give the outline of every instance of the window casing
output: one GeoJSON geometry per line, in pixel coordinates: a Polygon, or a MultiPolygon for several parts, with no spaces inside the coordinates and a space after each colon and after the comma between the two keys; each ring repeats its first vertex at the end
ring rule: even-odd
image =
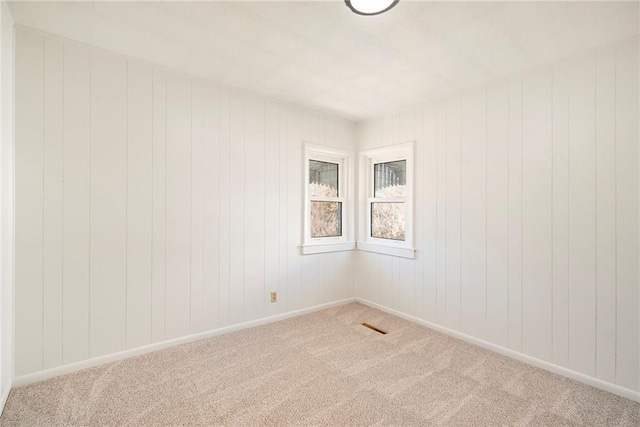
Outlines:
{"type": "Polygon", "coordinates": [[[302,247],[302,254],[308,254],[349,250],[355,249],[355,244],[353,236],[352,169],[352,154],[346,151],[306,143],[305,148],[304,170],[305,198],[304,221],[304,241],[302,247]]]}
{"type": "Polygon", "coordinates": [[[361,210],[358,249],[409,258],[414,258],[413,237],[413,143],[411,142],[366,151],[362,151],[360,173],[361,210]]]}

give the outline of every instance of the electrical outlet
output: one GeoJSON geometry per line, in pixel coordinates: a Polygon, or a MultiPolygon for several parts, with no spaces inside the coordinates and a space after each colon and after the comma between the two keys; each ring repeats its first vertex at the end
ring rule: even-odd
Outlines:
{"type": "Polygon", "coordinates": [[[270,295],[270,302],[273,303],[277,302],[277,292],[271,292],[270,295]]]}

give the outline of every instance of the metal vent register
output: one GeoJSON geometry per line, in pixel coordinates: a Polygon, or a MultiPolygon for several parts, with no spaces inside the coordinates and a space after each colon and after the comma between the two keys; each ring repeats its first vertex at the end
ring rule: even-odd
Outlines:
{"type": "Polygon", "coordinates": [[[364,321],[361,325],[372,330],[381,334],[386,334],[388,333],[372,325],[365,322],[364,321]]]}

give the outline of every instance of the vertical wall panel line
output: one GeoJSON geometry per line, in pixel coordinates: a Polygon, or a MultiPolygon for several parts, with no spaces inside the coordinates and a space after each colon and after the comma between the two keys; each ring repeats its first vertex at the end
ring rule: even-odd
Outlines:
{"type": "MultiPolygon", "coordinates": [[[[421,297],[418,304],[418,313],[423,313],[423,308],[425,304],[425,286],[426,288],[424,257],[421,260],[422,265],[421,284],[421,297]]],[[[425,112],[424,107],[418,110],[421,120],[421,132],[418,133],[421,139],[420,143],[423,145],[422,153],[425,158],[425,154],[427,142],[426,143],[427,138],[425,130],[425,112]]],[[[426,243],[427,239],[427,234],[426,227],[423,227],[420,241],[426,243]]],[[[423,188],[426,181],[425,175],[424,174],[421,186],[423,188]]],[[[426,202],[424,199],[421,206],[426,206],[426,202]]],[[[435,305],[437,306],[437,295],[436,293],[435,305]]],[[[434,193],[437,195],[437,185],[434,193]]]]}
{"type": "Polygon", "coordinates": [[[462,200],[463,189],[462,170],[462,161],[463,157],[462,152],[462,119],[463,115],[462,106],[462,97],[460,97],[459,114],[459,142],[458,140],[459,148],[459,156],[458,160],[460,164],[459,167],[459,186],[460,190],[459,195],[459,266],[459,275],[458,279],[459,287],[459,320],[458,329],[462,332],[463,318],[463,302],[462,295],[463,277],[462,273],[463,259],[463,245],[462,241],[463,235],[463,218],[464,212],[462,200]]]}
{"type": "MultiPolygon", "coordinates": [[[[201,260],[200,265],[201,295],[200,302],[201,306],[201,314],[202,316],[200,330],[202,331],[206,330],[205,300],[204,293],[205,284],[204,277],[204,266],[205,259],[204,255],[205,251],[204,238],[204,210],[205,204],[204,169],[205,164],[204,160],[205,146],[206,142],[205,127],[205,111],[207,111],[208,102],[209,102],[208,96],[203,96],[201,107],[201,120],[200,143],[201,152],[200,163],[200,173],[201,171],[200,180],[201,189],[200,196],[200,222],[201,226],[200,247],[201,251],[200,256],[201,260]]],[[[203,93],[209,93],[208,87],[206,91],[201,85],[201,89],[203,93]]]]}
{"type": "MultiPolygon", "coordinates": [[[[217,105],[218,125],[217,129],[218,135],[218,142],[217,146],[218,152],[216,170],[218,176],[217,185],[218,187],[217,196],[220,200],[220,190],[221,186],[220,183],[221,179],[220,174],[220,170],[221,134],[221,95],[220,86],[217,89],[217,99],[218,107],[217,105]]],[[[218,275],[217,286],[217,311],[216,315],[217,317],[216,326],[220,326],[220,285],[221,287],[220,278],[220,268],[218,264],[217,275],[218,275]]],[[[220,216],[221,203],[217,203],[218,214],[217,212],[217,218],[218,238],[220,235],[220,222],[221,214],[220,216]]],[[[218,247],[218,263],[219,265],[220,249],[219,242],[215,242],[218,247]]]]}
{"type": "MultiPolygon", "coordinates": [[[[567,237],[568,235],[567,244],[568,248],[567,265],[567,278],[568,282],[567,289],[567,363],[569,366],[571,351],[571,303],[570,305],[571,297],[571,221],[571,166],[571,90],[568,89],[567,94],[567,148],[568,152],[567,159],[567,175],[568,179],[567,184],[567,237]]],[[[571,73],[569,72],[569,77],[568,81],[571,82],[571,73]]]]}
{"type": "MultiPolygon", "coordinates": [[[[263,211],[265,214],[267,210],[267,181],[266,177],[267,173],[267,160],[266,149],[267,127],[267,104],[263,103],[263,130],[262,135],[264,159],[263,160],[264,169],[263,190],[264,197],[263,198],[263,211]]],[[[267,293],[267,281],[266,266],[267,264],[266,259],[267,247],[266,249],[267,241],[267,231],[266,214],[263,217],[263,239],[264,243],[263,258],[263,287],[262,285],[263,298],[261,298],[261,303],[264,307],[264,297],[267,293]]]]}
{"type": "Polygon", "coordinates": [[[45,212],[46,210],[45,203],[45,125],[46,120],[45,115],[45,79],[46,66],[45,59],[45,40],[42,38],[42,98],[41,109],[42,121],[41,125],[42,141],[42,199],[42,210],[41,214],[42,228],[41,243],[42,247],[41,260],[42,265],[41,278],[42,306],[41,304],[41,326],[42,330],[41,339],[42,352],[41,357],[41,361],[43,368],[45,364],[45,302],[45,247],[45,235],[47,232],[45,228],[45,212]]]}
{"type": "Polygon", "coordinates": [[[125,320],[124,324],[125,328],[124,334],[125,342],[125,349],[128,349],[128,304],[129,300],[128,295],[128,262],[129,220],[129,164],[129,60],[125,60],[125,65],[125,102],[125,132],[126,136],[125,143],[125,252],[124,257],[125,263],[124,270],[125,274],[124,281],[125,285],[124,312],[125,320]]]}
{"type": "MultiPolygon", "coordinates": [[[[64,179],[65,173],[65,125],[64,127],[65,119],[65,47],[66,43],[62,41],[62,127],[62,142],[61,140],[63,156],[62,157],[62,186],[61,193],[62,200],[61,233],[62,236],[61,241],[62,258],[61,267],[61,313],[64,313],[64,281],[65,261],[64,252],[65,242],[64,238],[65,234],[64,221],[65,191],[64,179]]],[[[61,315],[61,363],[64,364],[64,315],[61,315]]]]}
{"type": "Polygon", "coordinates": [[[567,207],[567,268],[567,300],[567,360],[567,366],[569,361],[571,336],[570,333],[570,320],[571,316],[569,303],[571,295],[569,282],[570,278],[570,271],[571,237],[570,204],[571,184],[570,186],[571,173],[570,164],[571,166],[570,147],[570,124],[571,108],[570,92],[567,87],[567,96],[566,100],[567,104],[567,179],[567,197],[566,201],[567,207]]]}
{"type": "Polygon", "coordinates": [[[444,303],[445,319],[447,319],[448,292],[449,288],[447,285],[449,277],[449,256],[448,258],[447,253],[449,242],[448,236],[449,230],[448,223],[449,225],[449,193],[447,190],[447,186],[449,175],[449,144],[447,144],[448,138],[448,128],[447,123],[449,123],[449,110],[446,103],[444,106],[444,185],[444,265],[444,303]]]}
{"type": "MultiPolygon", "coordinates": [[[[155,193],[154,189],[155,183],[155,164],[154,160],[155,156],[154,131],[155,127],[155,70],[153,67],[151,70],[151,146],[151,221],[152,232],[150,273],[151,281],[151,292],[152,300],[153,301],[154,275],[155,246],[153,236],[154,230],[153,226],[155,217],[155,193]]],[[[153,302],[152,302],[152,307],[150,312],[151,328],[151,342],[154,342],[154,336],[153,332],[154,324],[154,311],[153,302]]]]}
{"type": "Polygon", "coordinates": [[[438,195],[438,189],[440,184],[439,179],[439,170],[437,158],[438,158],[439,126],[438,113],[438,105],[436,104],[434,108],[435,120],[435,139],[434,143],[436,158],[435,187],[436,188],[435,195],[435,207],[436,211],[435,220],[436,227],[435,228],[436,232],[435,236],[436,242],[436,251],[435,280],[435,290],[436,294],[435,303],[435,321],[438,320],[438,283],[439,274],[437,258],[438,254],[438,242],[437,237],[438,223],[439,225],[438,218],[439,207],[440,201],[438,195]]]}
{"type": "Polygon", "coordinates": [[[524,298],[523,298],[524,268],[524,198],[524,133],[524,89],[523,80],[521,77],[520,82],[520,142],[521,146],[520,153],[520,181],[521,187],[520,196],[520,237],[521,253],[520,274],[521,278],[520,283],[520,338],[520,348],[523,349],[525,340],[524,337],[523,305],[524,298]]]}
{"type": "Polygon", "coordinates": [[[598,57],[596,53],[594,60],[594,108],[593,112],[594,132],[594,163],[595,167],[594,180],[595,193],[594,202],[595,225],[594,230],[595,254],[595,281],[594,279],[595,310],[594,314],[595,318],[595,328],[594,332],[595,344],[594,367],[594,376],[598,376],[598,287],[598,231],[598,124],[597,120],[598,102],[598,78],[598,57]]]}
{"type": "MultiPolygon", "coordinates": [[[[286,226],[286,237],[284,241],[285,245],[284,257],[285,259],[284,265],[285,281],[285,285],[287,296],[289,291],[289,283],[290,283],[288,274],[289,266],[289,260],[286,249],[286,244],[289,239],[289,228],[286,226]]],[[[282,123],[279,121],[279,140],[280,150],[284,151],[284,155],[287,156],[288,147],[289,123],[288,116],[286,119],[286,127],[285,132],[287,137],[286,142],[283,142],[282,134],[283,128],[282,123]]],[[[285,203],[285,215],[288,208],[289,202],[289,196],[288,185],[285,189],[284,199],[285,203]]],[[[282,116],[284,108],[281,103],[278,103],[279,111],[278,119],[282,121],[282,116]]],[[[289,183],[289,172],[288,168],[285,168],[285,182],[289,183]]],[[[289,310],[290,304],[288,296],[285,300],[285,304],[286,310],[289,310]]]]}
{"type": "MultiPolygon", "coordinates": [[[[284,144],[282,135],[283,133],[282,118],[283,110],[282,105],[278,102],[278,135],[279,159],[282,160],[283,150],[286,156],[286,144],[284,144]]],[[[288,227],[285,227],[286,233],[284,240],[285,245],[284,258],[284,271],[279,273],[284,273],[285,279],[285,292],[288,293],[288,258],[286,255],[286,243],[288,240],[288,227]]],[[[284,197],[282,195],[282,185],[279,186],[280,200],[280,207],[284,198],[285,214],[288,206],[288,192],[284,191],[284,197]]],[[[279,246],[281,249],[283,241],[282,234],[281,231],[279,241],[279,246]]],[[[285,300],[285,306],[288,310],[288,297],[285,300]]],[[[286,178],[288,175],[288,170],[284,169],[284,174],[286,178]]],[[[288,182],[287,178],[284,182],[288,182]]],[[[283,212],[281,208],[279,212],[283,212]]],[[[288,127],[288,122],[286,122],[286,123],[288,127]]],[[[288,129],[284,131],[288,131],[288,129]]]]}
{"type": "MultiPolygon", "coordinates": [[[[228,250],[228,271],[229,273],[227,285],[228,288],[227,293],[227,303],[228,317],[230,322],[231,316],[230,310],[231,304],[231,236],[229,233],[227,252],[228,250]]],[[[228,91],[229,97],[228,95],[227,121],[227,127],[228,161],[230,165],[231,158],[231,117],[232,111],[231,106],[232,92],[228,91]]],[[[229,213],[229,221],[228,225],[230,234],[231,216],[231,182],[232,178],[231,167],[229,167],[228,174],[229,179],[227,181],[228,185],[228,189],[227,193],[229,198],[227,205],[227,209],[229,213]]]]}
{"type": "Polygon", "coordinates": [[[551,296],[550,300],[551,304],[551,350],[550,359],[553,360],[554,354],[554,350],[553,352],[555,330],[553,326],[554,324],[554,305],[555,285],[556,283],[553,269],[555,233],[554,208],[554,175],[555,171],[554,152],[554,147],[556,143],[555,134],[554,117],[555,101],[554,103],[555,85],[555,69],[553,66],[551,69],[551,121],[551,181],[550,179],[551,187],[551,296]]]}
{"type": "Polygon", "coordinates": [[[247,282],[251,280],[247,276],[246,264],[247,254],[247,204],[248,206],[246,193],[247,189],[247,140],[246,136],[248,131],[247,126],[248,121],[247,116],[247,104],[249,101],[249,94],[244,91],[241,91],[242,97],[242,136],[243,140],[242,153],[243,166],[242,181],[242,210],[243,214],[242,227],[242,240],[243,244],[241,252],[242,266],[242,299],[241,318],[243,322],[249,317],[246,312],[247,310],[246,304],[247,298],[247,282]]]}
{"type": "Polygon", "coordinates": [[[465,330],[464,325],[464,314],[465,306],[463,297],[466,285],[464,279],[466,276],[463,272],[463,266],[465,266],[465,248],[463,245],[463,240],[467,227],[465,226],[466,214],[465,216],[466,207],[463,201],[463,195],[465,191],[466,184],[463,171],[464,167],[463,163],[464,153],[466,150],[466,145],[463,140],[465,135],[463,125],[463,117],[465,114],[465,102],[464,95],[460,96],[459,126],[458,130],[460,138],[459,158],[460,164],[459,168],[460,178],[459,209],[460,232],[459,237],[459,299],[459,321],[458,330],[462,331],[465,330]]]}
{"type": "Polygon", "coordinates": [[[511,302],[511,252],[509,249],[511,245],[511,196],[510,192],[511,188],[511,146],[510,142],[511,130],[511,85],[507,83],[507,165],[507,244],[507,344],[510,345],[511,327],[511,310],[510,306],[511,302]]]}
{"type": "Polygon", "coordinates": [[[192,232],[192,224],[191,224],[193,216],[192,208],[193,190],[193,81],[189,80],[190,100],[189,104],[190,110],[190,128],[189,163],[189,221],[189,306],[189,331],[193,333],[193,321],[192,317],[193,313],[192,302],[192,288],[193,286],[192,279],[193,281],[191,265],[192,267],[192,243],[193,239],[192,232]]]}
{"type": "MultiPolygon", "coordinates": [[[[267,106],[265,102],[263,110],[263,121],[264,125],[262,134],[264,155],[263,160],[264,169],[263,190],[264,195],[263,202],[263,212],[266,213],[267,207],[267,187],[266,182],[267,166],[266,146],[267,124],[267,120],[266,116],[267,106]]],[[[266,297],[267,287],[266,266],[267,265],[266,258],[267,248],[266,250],[267,240],[266,231],[267,227],[266,220],[266,215],[263,215],[263,240],[265,246],[263,252],[263,281],[262,292],[266,297]]],[[[261,304],[264,305],[264,297],[261,301],[261,304]]]]}
{"type": "MultiPolygon", "coordinates": [[[[284,283],[285,292],[281,292],[282,296],[286,294],[287,284],[287,257],[283,255],[282,249],[286,240],[283,241],[282,233],[283,229],[282,224],[282,219],[279,218],[278,225],[278,257],[279,261],[278,276],[278,290],[282,289],[280,284],[284,283]]],[[[285,170],[282,163],[283,150],[282,147],[282,122],[281,118],[282,110],[280,103],[276,101],[275,105],[277,114],[276,114],[278,126],[278,166],[280,171],[285,170]]],[[[283,200],[285,200],[285,207],[286,205],[286,191],[283,198],[283,186],[279,182],[278,189],[278,208],[279,216],[280,218],[282,212],[283,200]]],[[[279,177],[280,178],[283,172],[280,172],[279,177]]],[[[286,305],[286,299],[285,297],[285,307],[286,305]]]]}
{"type": "Polygon", "coordinates": [[[484,226],[485,230],[485,293],[484,297],[485,299],[484,304],[485,318],[484,339],[486,339],[488,334],[488,239],[488,183],[488,143],[489,145],[488,136],[488,131],[489,127],[488,118],[488,91],[485,85],[484,97],[485,99],[485,142],[484,146],[485,158],[485,222],[484,226]]]}
{"type": "Polygon", "coordinates": [[[554,270],[553,272],[555,226],[554,215],[554,147],[556,142],[554,128],[554,113],[555,105],[554,101],[555,75],[555,69],[553,66],[551,69],[551,149],[551,178],[550,182],[551,188],[551,237],[551,296],[550,300],[551,306],[551,349],[550,360],[553,360],[554,353],[553,351],[555,330],[554,329],[554,305],[555,283],[554,270]]]}
{"type": "MultiPolygon", "coordinates": [[[[614,268],[615,276],[615,291],[614,295],[615,307],[614,317],[616,320],[614,323],[615,327],[614,348],[614,379],[617,379],[617,369],[618,365],[617,361],[618,357],[618,330],[617,326],[618,312],[618,231],[618,174],[614,172],[614,190],[616,197],[615,196],[614,213],[614,237],[615,245],[614,249],[615,269],[614,268]]],[[[618,49],[614,49],[614,90],[613,94],[614,98],[614,116],[617,122],[617,87],[618,65],[618,49]]],[[[617,123],[615,123],[613,127],[614,137],[614,170],[617,170],[618,165],[617,148],[618,144],[617,123]]]]}
{"type": "Polygon", "coordinates": [[[89,119],[88,160],[89,180],[88,184],[89,198],[89,231],[88,270],[88,297],[87,301],[88,309],[88,357],[91,358],[91,275],[91,264],[92,258],[91,253],[92,217],[91,213],[92,199],[92,169],[91,165],[92,151],[92,115],[91,113],[93,105],[93,53],[93,47],[90,48],[89,69],[89,119]]]}
{"type": "MultiPolygon", "coordinates": [[[[243,143],[243,165],[242,188],[242,209],[243,213],[242,222],[242,241],[246,242],[246,197],[246,128],[242,131],[243,143]]],[[[245,311],[246,291],[246,252],[244,246],[241,253],[242,265],[242,300],[243,304],[242,313],[242,320],[246,319],[245,311]]],[[[246,94],[242,91],[242,124],[246,126],[247,119],[246,110],[246,94]]]]}
{"type": "Polygon", "coordinates": [[[165,107],[164,111],[165,115],[165,121],[164,119],[165,129],[164,141],[165,147],[165,171],[164,194],[164,205],[165,210],[164,215],[164,235],[165,239],[164,262],[164,332],[164,337],[166,340],[167,332],[167,263],[167,242],[168,238],[167,227],[167,192],[168,170],[168,133],[167,135],[168,127],[168,91],[167,93],[168,85],[168,77],[165,73],[164,79],[165,87],[164,95],[165,101],[165,107]]]}

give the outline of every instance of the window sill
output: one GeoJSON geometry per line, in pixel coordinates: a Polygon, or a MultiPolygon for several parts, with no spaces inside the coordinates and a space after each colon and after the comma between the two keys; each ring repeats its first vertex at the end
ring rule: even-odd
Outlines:
{"type": "Polygon", "coordinates": [[[303,255],[315,254],[335,252],[355,250],[356,248],[356,241],[348,241],[350,242],[328,243],[324,243],[305,245],[301,247],[303,255]]]}
{"type": "Polygon", "coordinates": [[[394,247],[392,246],[378,244],[358,241],[357,244],[357,249],[363,251],[371,252],[381,254],[399,257],[411,259],[415,259],[415,249],[411,248],[394,247]]]}

